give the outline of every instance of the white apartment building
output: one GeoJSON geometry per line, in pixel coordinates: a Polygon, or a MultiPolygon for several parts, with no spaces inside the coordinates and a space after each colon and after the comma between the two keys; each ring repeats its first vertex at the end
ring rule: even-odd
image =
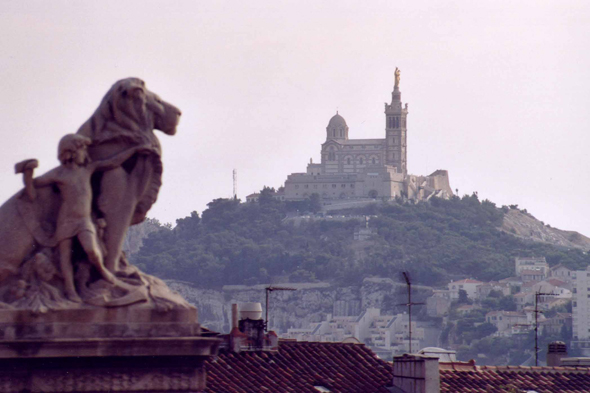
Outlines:
{"type": "MultiPolygon", "coordinates": [[[[288,338],[300,341],[339,342],[352,337],[366,344],[376,352],[389,352],[389,354],[407,352],[410,345],[409,340],[409,319],[407,314],[387,315],[381,315],[381,310],[377,308],[369,308],[357,316],[333,316],[329,314],[326,321],[310,324],[308,328],[291,329],[281,338],[288,338]]],[[[411,351],[415,353],[420,347],[420,341],[424,339],[424,329],[417,327],[416,321],[412,321],[412,336],[411,351]]]]}
{"type": "Polygon", "coordinates": [[[477,287],[485,283],[480,281],[471,279],[465,279],[457,281],[451,281],[448,285],[449,295],[451,300],[459,300],[459,290],[464,290],[467,294],[468,299],[477,299],[477,287]]]}
{"type": "Polygon", "coordinates": [[[590,266],[585,270],[574,272],[574,284],[572,301],[573,321],[573,337],[572,346],[581,348],[585,356],[590,356],[590,266]]]}

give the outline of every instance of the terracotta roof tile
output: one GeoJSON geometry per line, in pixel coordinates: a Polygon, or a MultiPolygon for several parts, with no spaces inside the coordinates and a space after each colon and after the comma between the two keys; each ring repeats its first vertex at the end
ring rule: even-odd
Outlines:
{"type": "Polygon", "coordinates": [[[484,282],[472,279],[462,279],[464,280],[454,281],[450,283],[452,284],[484,284],[484,282]]]}
{"type": "Polygon", "coordinates": [[[388,392],[385,386],[392,384],[392,364],[380,359],[363,344],[281,341],[278,352],[221,352],[215,359],[206,361],[207,379],[207,392],[246,392],[261,391],[284,392],[318,392],[313,386],[322,386],[333,392],[388,392]]]}
{"type": "Polygon", "coordinates": [[[590,391],[590,368],[584,367],[532,367],[510,366],[476,366],[471,362],[459,362],[455,363],[440,363],[441,393],[494,392],[504,392],[513,387],[520,391],[535,391],[541,393],[557,392],[580,393],[590,391]]]}

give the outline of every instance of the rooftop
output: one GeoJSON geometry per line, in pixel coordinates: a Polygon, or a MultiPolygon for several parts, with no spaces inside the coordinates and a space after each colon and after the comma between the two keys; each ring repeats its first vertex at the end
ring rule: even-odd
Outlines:
{"type": "Polygon", "coordinates": [[[343,144],[346,145],[356,145],[375,144],[381,144],[385,142],[385,139],[349,139],[351,140],[344,141],[343,144]]]}
{"type": "Polygon", "coordinates": [[[342,343],[299,342],[288,340],[281,340],[279,350],[275,352],[220,352],[216,358],[206,362],[207,378],[207,392],[247,392],[256,391],[279,392],[318,392],[317,385],[333,392],[390,392],[384,386],[392,384],[392,364],[382,360],[362,344],[342,343]]]}
{"type": "Polygon", "coordinates": [[[538,269],[522,269],[520,273],[521,277],[523,275],[544,275],[544,273],[542,270],[538,269]]]}
{"type": "Polygon", "coordinates": [[[568,283],[562,280],[554,278],[550,278],[543,281],[557,287],[568,285],[568,283]]]}
{"type": "Polygon", "coordinates": [[[535,391],[540,393],[549,392],[590,392],[590,368],[586,367],[533,367],[511,366],[476,366],[474,362],[456,362],[454,363],[439,363],[441,392],[448,393],[487,392],[496,392],[519,391],[535,391]]]}
{"type": "Polygon", "coordinates": [[[338,113],[332,117],[329,122],[328,127],[341,127],[339,126],[346,127],[347,125],[345,119],[340,115],[338,113]]]}
{"type": "Polygon", "coordinates": [[[483,284],[483,282],[477,280],[471,279],[464,279],[462,280],[450,282],[453,284],[483,284]]]}

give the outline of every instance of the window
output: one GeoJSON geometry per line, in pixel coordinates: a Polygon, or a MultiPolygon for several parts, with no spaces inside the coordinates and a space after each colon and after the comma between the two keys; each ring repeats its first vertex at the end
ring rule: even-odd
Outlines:
{"type": "Polygon", "coordinates": [[[345,188],[347,186],[345,184],[341,184],[341,188],[345,188]]]}
{"type": "Polygon", "coordinates": [[[376,159],[374,158],[372,158],[372,164],[375,165],[376,163],[376,159]]]}
{"type": "Polygon", "coordinates": [[[336,188],[338,186],[336,184],[332,184],[332,188],[336,188]]]}
{"type": "Polygon", "coordinates": [[[350,184],[350,187],[353,188],[356,186],[354,184],[350,184]]]}
{"type": "Polygon", "coordinates": [[[351,165],[351,158],[347,158],[347,164],[350,165],[351,165]]]}
{"type": "Polygon", "coordinates": [[[308,186],[310,185],[306,184],[305,183],[304,188],[308,189],[310,187],[308,186]]]}
{"type": "Polygon", "coordinates": [[[362,156],[359,160],[359,164],[362,165],[363,165],[363,160],[362,156]]]}

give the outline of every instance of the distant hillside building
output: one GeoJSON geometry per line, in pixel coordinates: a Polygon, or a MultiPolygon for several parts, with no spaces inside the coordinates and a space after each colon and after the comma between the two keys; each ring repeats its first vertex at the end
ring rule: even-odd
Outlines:
{"type": "Polygon", "coordinates": [[[471,279],[465,279],[457,281],[452,281],[447,285],[448,287],[449,295],[451,300],[459,300],[459,291],[463,289],[466,293],[469,299],[477,299],[477,288],[484,283],[480,281],[471,279]]]}
{"type": "Polygon", "coordinates": [[[520,277],[523,282],[538,281],[546,279],[549,275],[549,266],[546,261],[545,257],[516,257],[515,260],[515,268],[516,276],[520,277]]]}
{"type": "Polygon", "coordinates": [[[396,80],[390,104],[385,103],[385,139],[349,139],[349,128],[344,118],[337,112],[330,120],[326,129],[326,140],[321,147],[321,163],[308,163],[306,173],[294,173],[289,175],[285,183],[285,200],[303,200],[315,192],[325,199],[351,199],[370,198],[391,199],[397,197],[405,197],[416,200],[427,199],[433,196],[447,198],[453,195],[449,182],[448,171],[438,170],[428,176],[407,175],[407,125],[408,105],[402,106],[399,84],[399,72],[396,72],[396,80]]]}
{"type": "Polygon", "coordinates": [[[572,303],[573,321],[573,337],[572,346],[581,349],[585,357],[590,355],[590,267],[587,267],[586,270],[576,271],[574,275],[574,283],[572,303]]]}

